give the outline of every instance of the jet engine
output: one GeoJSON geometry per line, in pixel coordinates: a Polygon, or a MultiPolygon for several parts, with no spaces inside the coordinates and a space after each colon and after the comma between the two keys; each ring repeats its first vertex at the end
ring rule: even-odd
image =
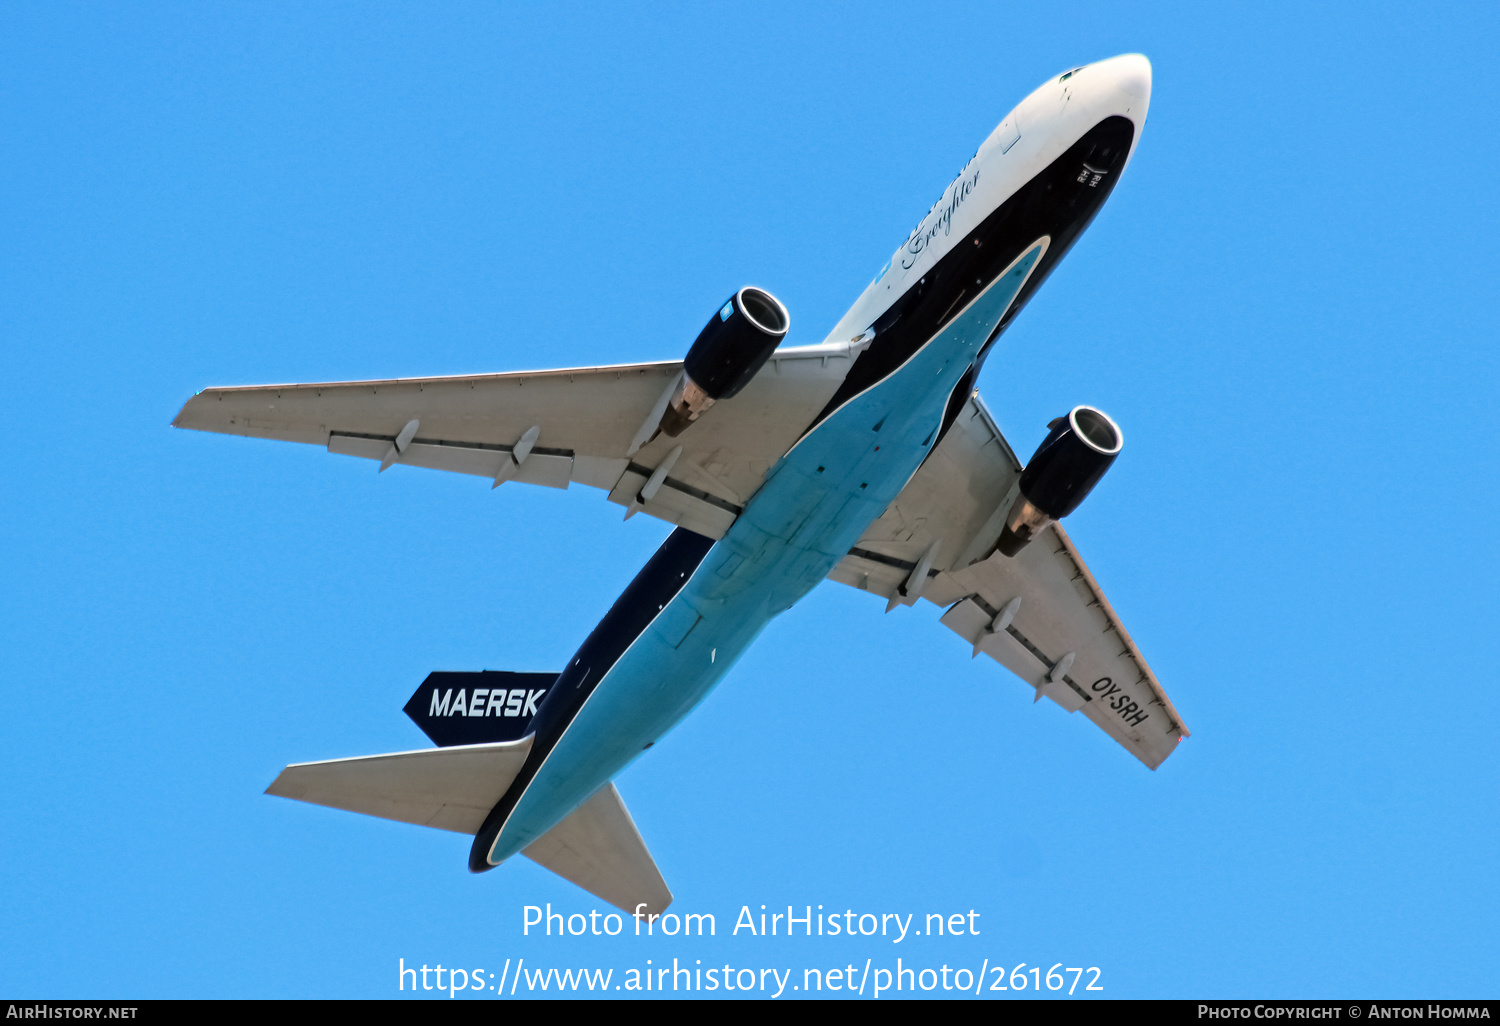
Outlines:
{"type": "Polygon", "coordinates": [[[677,436],[717,401],[733,397],[754,377],[786,335],[789,325],[789,316],[784,306],[767,291],[746,286],[733,295],[710,320],[690,349],[684,363],[684,374],[660,422],[660,430],[669,436],[677,436]]]}
{"type": "Polygon", "coordinates": [[[1052,521],[1063,518],[1075,510],[1112,464],[1122,448],[1123,438],[1118,426],[1103,412],[1086,406],[1077,406],[1065,417],[1054,419],[1049,425],[1049,432],[1019,477],[1019,493],[1010,510],[997,544],[998,550],[1007,557],[1014,556],[1052,521]]]}

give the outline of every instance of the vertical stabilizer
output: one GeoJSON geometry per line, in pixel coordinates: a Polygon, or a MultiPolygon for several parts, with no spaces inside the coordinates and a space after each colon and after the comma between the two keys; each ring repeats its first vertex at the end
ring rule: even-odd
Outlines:
{"type": "Polygon", "coordinates": [[[515,741],[526,736],[539,704],[558,676],[550,673],[523,673],[487,670],[474,672],[435,671],[427,677],[405,705],[404,711],[431,740],[441,747],[515,741]]]}

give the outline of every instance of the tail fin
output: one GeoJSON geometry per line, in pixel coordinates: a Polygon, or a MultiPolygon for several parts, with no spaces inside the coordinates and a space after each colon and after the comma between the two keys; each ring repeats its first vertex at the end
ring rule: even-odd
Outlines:
{"type": "Polygon", "coordinates": [[[475,672],[434,671],[427,677],[404,707],[404,711],[429,738],[440,747],[514,741],[526,736],[539,703],[555,682],[557,674],[523,673],[487,670],[475,672]]]}

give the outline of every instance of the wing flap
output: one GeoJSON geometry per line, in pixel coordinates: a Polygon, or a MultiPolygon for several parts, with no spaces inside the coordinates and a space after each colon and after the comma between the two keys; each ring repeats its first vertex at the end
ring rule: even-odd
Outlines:
{"type": "Polygon", "coordinates": [[[472,835],[476,834],[491,809],[497,804],[519,772],[533,743],[530,736],[519,741],[421,750],[288,765],[268,787],[266,793],[373,816],[472,835]]]}
{"type": "MultiPolygon", "coordinates": [[[[511,446],[466,443],[415,437],[398,459],[400,464],[473,475],[493,479],[511,462],[511,446]]],[[[574,456],[570,453],[537,452],[533,450],[509,480],[566,490],[574,476],[574,456]]],[[[331,431],[327,447],[330,453],[360,457],[377,461],[383,460],[394,444],[395,436],[356,435],[331,431]]],[[[618,460],[622,470],[628,461],[618,460]]]]}
{"type": "Polygon", "coordinates": [[[674,899],[613,783],[607,783],[580,807],[523,851],[524,855],[627,913],[662,913],[674,899]]]}
{"type": "MultiPolygon", "coordinates": [[[[677,478],[669,476],[654,496],[638,507],[641,511],[714,539],[723,538],[743,508],[704,490],[696,488],[677,478]]],[[[609,494],[610,501],[630,508],[651,476],[651,468],[631,461],[609,494]]]]}

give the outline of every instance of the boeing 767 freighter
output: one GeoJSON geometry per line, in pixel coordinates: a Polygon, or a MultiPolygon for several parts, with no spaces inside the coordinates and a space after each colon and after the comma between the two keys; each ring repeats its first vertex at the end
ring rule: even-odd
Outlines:
{"type": "Polygon", "coordinates": [[[1027,465],[1017,460],[973,387],[982,364],[1004,331],[1098,213],[1127,166],[1147,117],[1152,71],[1144,56],[1126,55],[1071,70],[1044,84],[1005,117],[821,344],[780,349],[790,322],[784,306],[765,290],[745,286],[719,305],[681,362],[454,377],[206,389],[191,398],[173,423],[178,427],[316,444],[336,454],[462,473],[564,489],[574,482],[601,489],[619,506],[678,525],[559,674],[433,672],[405,708],[438,748],[286,766],[268,793],[472,835],[469,868],[483,872],[520,852],[623,910],[658,915],[673,898],[611,781],[701,702],[769,623],[826,578],[879,595],[889,610],[925,599],[948,607],[940,622],[1069,713],[1080,712],[1153,770],[1188,731],[1059,522],[1081,502],[1122,449],[1122,432],[1104,412],[1082,405],[1060,415],[1027,465]]]}

